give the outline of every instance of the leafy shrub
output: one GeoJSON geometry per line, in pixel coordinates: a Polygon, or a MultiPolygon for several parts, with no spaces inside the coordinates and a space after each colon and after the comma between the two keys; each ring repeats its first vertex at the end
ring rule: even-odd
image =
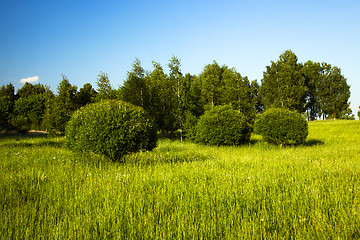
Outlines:
{"type": "Polygon", "coordinates": [[[25,116],[20,115],[18,116],[14,116],[12,120],[12,124],[14,128],[14,129],[20,133],[25,133],[29,130],[31,130],[31,124],[29,118],[25,116]]]}
{"type": "Polygon", "coordinates": [[[198,118],[189,111],[188,110],[185,114],[185,120],[183,125],[185,133],[185,135],[186,139],[191,141],[195,140],[196,129],[197,121],[198,123],[198,118]]]}
{"type": "Polygon", "coordinates": [[[257,118],[254,125],[254,129],[255,133],[262,135],[265,141],[275,144],[279,145],[284,144],[289,144],[294,143],[299,144],[305,141],[308,134],[308,124],[304,117],[300,114],[296,112],[285,109],[273,108],[266,111],[257,118]]]}
{"type": "Polygon", "coordinates": [[[133,105],[122,101],[109,100],[91,104],[77,110],[72,116],[66,127],[66,136],[65,143],[67,147],[76,151],[89,151],[106,156],[113,160],[120,160],[125,154],[142,150],[151,150],[156,146],[157,138],[157,132],[151,120],[142,108],[133,105]]]}
{"type": "Polygon", "coordinates": [[[214,145],[238,145],[249,142],[250,138],[250,128],[245,116],[245,115],[235,110],[230,106],[216,106],[205,112],[200,118],[196,126],[196,134],[195,138],[196,142],[205,144],[214,145]]]}

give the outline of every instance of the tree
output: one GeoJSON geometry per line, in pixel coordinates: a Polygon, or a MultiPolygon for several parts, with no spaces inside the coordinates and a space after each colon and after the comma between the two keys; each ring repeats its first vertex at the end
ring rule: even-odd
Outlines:
{"type": "Polygon", "coordinates": [[[9,130],[11,127],[11,118],[13,111],[13,107],[14,103],[7,97],[1,96],[0,99],[0,131],[3,130],[9,130]]]}
{"type": "Polygon", "coordinates": [[[11,120],[13,113],[14,105],[16,97],[14,92],[15,92],[14,86],[10,83],[5,86],[4,84],[0,89],[0,130],[8,130],[12,128],[11,120]]]}
{"type": "Polygon", "coordinates": [[[53,113],[53,111],[55,111],[54,105],[55,103],[55,97],[54,93],[49,89],[51,88],[46,87],[46,90],[44,95],[45,97],[45,109],[44,114],[41,125],[41,129],[46,131],[49,132],[55,128],[55,117],[53,113]]]}
{"type": "Polygon", "coordinates": [[[327,63],[322,63],[322,64],[315,62],[309,61],[304,64],[303,71],[307,88],[308,88],[307,95],[307,101],[306,108],[309,121],[321,117],[324,119],[329,117],[334,118],[351,118],[351,111],[349,108],[348,100],[350,96],[350,86],[347,85],[345,77],[341,73],[340,68],[334,67],[327,63]]]}
{"type": "Polygon", "coordinates": [[[310,120],[315,120],[319,114],[320,110],[320,95],[319,91],[321,90],[323,82],[321,73],[322,71],[321,63],[313,62],[309,59],[303,66],[302,72],[305,79],[305,84],[308,90],[306,96],[306,107],[305,107],[307,119],[310,120]]]}
{"type": "Polygon", "coordinates": [[[127,102],[129,102],[135,105],[140,106],[146,109],[148,109],[148,104],[149,104],[148,100],[149,98],[148,91],[145,79],[145,72],[143,68],[142,69],[140,60],[136,58],[133,64],[133,66],[132,70],[128,72],[127,77],[123,85],[120,89],[120,91],[121,99],[127,102]]]}
{"type": "Polygon", "coordinates": [[[168,81],[168,77],[164,72],[162,67],[158,62],[153,61],[153,65],[154,69],[147,75],[145,79],[147,88],[149,93],[149,105],[148,110],[150,114],[154,119],[160,131],[167,132],[171,132],[177,129],[176,126],[176,115],[174,111],[175,97],[172,92],[170,82],[168,81]]]}
{"type": "Polygon", "coordinates": [[[183,138],[183,131],[184,109],[184,94],[185,96],[184,89],[184,79],[180,69],[181,64],[179,59],[177,57],[173,56],[172,57],[169,61],[169,69],[170,67],[169,79],[173,92],[175,95],[177,100],[175,101],[175,105],[177,120],[178,128],[180,132],[180,139],[182,142],[183,138]]]}
{"type": "Polygon", "coordinates": [[[98,74],[98,78],[96,83],[98,87],[96,89],[98,94],[96,99],[99,101],[103,99],[114,99],[116,98],[115,93],[110,83],[107,73],[100,72],[100,74],[98,74]]]}
{"type": "Polygon", "coordinates": [[[62,80],[59,85],[57,89],[57,95],[54,100],[52,108],[52,113],[55,119],[54,120],[54,126],[55,130],[60,132],[64,132],[66,123],[70,118],[72,114],[76,109],[76,101],[77,87],[70,84],[69,81],[65,75],[62,75],[62,80]]]}
{"type": "Polygon", "coordinates": [[[351,120],[355,120],[355,117],[353,113],[351,108],[349,107],[348,106],[347,110],[343,111],[342,115],[341,115],[340,119],[351,120]]]}
{"type": "Polygon", "coordinates": [[[41,124],[45,111],[45,101],[46,101],[44,92],[39,94],[34,94],[27,97],[21,97],[15,101],[14,112],[15,113],[14,120],[14,124],[17,130],[26,131],[31,129],[35,129],[40,130],[41,128],[41,124]]]}
{"type": "Polygon", "coordinates": [[[15,115],[13,119],[13,123],[16,129],[22,131],[31,130],[29,129],[34,129],[41,130],[41,124],[45,111],[45,97],[46,87],[39,83],[34,85],[30,83],[26,82],[23,87],[20,88],[17,92],[17,99],[14,105],[14,113],[15,115]]]}
{"type": "Polygon", "coordinates": [[[323,118],[329,117],[336,118],[342,118],[346,113],[349,107],[349,103],[348,100],[350,96],[350,87],[351,86],[347,85],[346,78],[341,74],[341,70],[337,67],[333,67],[329,64],[323,63],[322,66],[322,85],[318,92],[321,111],[323,118]]]}
{"type": "Polygon", "coordinates": [[[307,89],[305,85],[305,81],[301,72],[302,65],[297,63],[298,58],[291,50],[287,50],[282,54],[277,62],[272,61],[270,66],[266,66],[266,71],[264,72],[260,91],[264,101],[265,108],[274,107],[286,108],[290,110],[296,110],[299,112],[304,112],[305,101],[307,89]]]}
{"type": "MultiPolygon", "coordinates": [[[[231,105],[236,110],[242,113],[246,116],[248,122],[252,123],[255,117],[256,112],[255,107],[256,100],[258,100],[258,86],[255,81],[252,86],[247,77],[242,77],[240,73],[237,72],[235,68],[230,68],[225,65],[220,67],[215,60],[212,64],[206,65],[199,77],[201,84],[202,96],[204,104],[213,106],[220,105],[231,105]]],[[[257,103],[259,108],[261,103],[257,103]]]]}
{"type": "Polygon", "coordinates": [[[259,94],[260,87],[259,82],[258,84],[257,80],[252,80],[250,86],[251,98],[253,99],[254,103],[254,107],[257,113],[262,113],[264,109],[264,108],[261,97],[260,92],[259,94]]]}
{"type": "Polygon", "coordinates": [[[206,104],[209,104],[213,106],[222,104],[220,100],[222,93],[221,94],[222,84],[222,70],[221,68],[216,61],[212,61],[214,62],[205,66],[199,77],[201,82],[202,95],[206,104]]]}
{"type": "Polygon", "coordinates": [[[185,111],[190,112],[193,116],[198,117],[200,117],[204,112],[204,107],[201,100],[201,85],[198,77],[194,75],[187,73],[184,77],[184,82],[183,86],[184,90],[184,107],[185,111]]]}
{"type": "Polygon", "coordinates": [[[15,94],[15,89],[12,83],[10,83],[8,84],[5,86],[4,84],[0,89],[0,97],[6,97],[10,99],[12,101],[14,101],[16,97],[15,94]]]}
{"type": "Polygon", "coordinates": [[[86,105],[89,103],[94,103],[97,95],[97,92],[95,91],[90,83],[87,83],[83,85],[83,86],[79,91],[76,96],[78,108],[86,105]]]}
{"type": "Polygon", "coordinates": [[[45,93],[46,89],[43,85],[39,83],[34,85],[30,83],[26,82],[23,87],[19,88],[17,92],[17,97],[20,98],[25,98],[34,95],[41,94],[45,93]]]}
{"type": "Polygon", "coordinates": [[[225,64],[222,68],[222,80],[223,84],[221,100],[222,104],[229,104],[236,110],[244,114],[246,118],[249,123],[253,123],[256,114],[255,107],[255,100],[253,95],[252,95],[250,83],[247,77],[242,77],[241,74],[236,71],[235,68],[228,68],[225,64]]]}

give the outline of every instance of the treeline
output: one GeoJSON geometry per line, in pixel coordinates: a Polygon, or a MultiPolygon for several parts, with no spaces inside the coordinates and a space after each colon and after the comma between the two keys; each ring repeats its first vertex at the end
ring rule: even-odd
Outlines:
{"type": "Polygon", "coordinates": [[[332,118],[354,118],[349,107],[350,88],[341,72],[340,68],[334,67],[329,64],[309,61],[305,63],[298,63],[297,57],[291,50],[287,50],[274,62],[267,66],[260,84],[255,80],[251,81],[246,77],[237,72],[235,68],[231,68],[225,65],[221,66],[215,61],[205,66],[200,75],[182,74],[180,60],[174,56],[168,62],[169,72],[165,73],[163,68],[158,62],[153,62],[153,68],[150,72],[142,68],[140,60],[136,59],[122,86],[116,89],[112,87],[107,74],[102,72],[98,75],[96,89],[88,83],[78,90],[63,74],[55,95],[48,87],[41,84],[35,84],[27,83],[15,93],[14,87],[11,83],[0,87],[0,104],[1,108],[0,117],[1,130],[12,130],[25,131],[31,129],[44,130],[50,132],[64,132],[65,125],[74,111],[87,104],[107,99],[119,99],[143,107],[154,119],[159,130],[165,133],[179,131],[181,138],[186,130],[190,129],[208,107],[220,105],[231,105],[234,109],[244,113],[248,120],[249,124],[253,123],[256,115],[271,107],[279,107],[297,111],[304,114],[310,120],[332,118]]]}

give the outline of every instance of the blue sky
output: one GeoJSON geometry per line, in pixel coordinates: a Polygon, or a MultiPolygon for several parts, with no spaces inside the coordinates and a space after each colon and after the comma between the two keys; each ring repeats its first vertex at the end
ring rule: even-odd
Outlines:
{"type": "Polygon", "coordinates": [[[232,1],[228,0],[218,1],[159,1],[112,1],[108,0],[98,1],[89,0],[67,1],[14,0],[8,1],[0,0],[0,86],[12,82],[17,89],[23,85],[19,80],[30,78],[48,86],[55,92],[63,73],[67,76],[71,84],[81,87],[89,81],[95,88],[97,76],[101,71],[108,74],[113,87],[118,88],[123,82],[135,59],[139,57],[145,70],[152,70],[152,60],[159,62],[167,72],[168,59],[173,55],[181,59],[183,73],[199,74],[205,66],[215,60],[219,63],[234,67],[244,76],[260,81],[266,66],[277,59],[285,50],[290,49],[298,56],[299,62],[310,60],[329,63],[340,68],[351,86],[351,106],[355,115],[360,104],[360,76],[359,69],[360,43],[360,2],[356,0],[333,1],[329,0],[277,1],[232,1]]]}

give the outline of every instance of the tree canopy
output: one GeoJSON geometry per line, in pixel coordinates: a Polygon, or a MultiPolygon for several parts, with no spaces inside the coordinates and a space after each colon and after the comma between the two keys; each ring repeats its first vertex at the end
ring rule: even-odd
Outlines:
{"type": "Polygon", "coordinates": [[[256,80],[250,80],[235,69],[226,65],[221,66],[215,61],[206,65],[198,75],[181,72],[181,60],[174,55],[169,59],[167,73],[161,65],[153,60],[153,70],[147,71],[141,66],[140,60],[136,58],[122,85],[117,90],[112,87],[107,73],[99,72],[95,90],[90,83],[85,83],[78,92],[76,85],[71,85],[67,77],[63,75],[55,94],[48,87],[41,84],[26,83],[15,93],[15,88],[11,83],[0,87],[0,130],[17,129],[21,130],[33,128],[50,131],[63,132],[66,124],[73,112],[80,107],[105,99],[116,99],[125,101],[144,108],[154,120],[159,130],[165,134],[178,132],[180,136],[192,136],[191,132],[197,121],[204,113],[205,109],[221,105],[228,105],[245,116],[250,127],[254,124],[255,115],[273,107],[289,109],[306,115],[308,120],[333,118],[337,119],[346,118],[353,118],[349,105],[350,87],[340,68],[325,62],[321,63],[310,61],[301,64],[292,50],[287,50],[279,56],[278,60],[270,62],[269,66],[265,67],[261,84],[256,80]]]}
{"type": "Polygon", "coordinates": [[[300,112],[304,111],[307,88],[305,85],[305,80],[301,73],[302,65],[297,62],[298,58],[291,50],[287,50],[280,56],[278,61],[274,62],[272,61],[270,66],[267,66],[262,79],[260,91],[263,98],[265,108],[275,107],[286,108],[290,110],[296,110],[300,112]]]}

